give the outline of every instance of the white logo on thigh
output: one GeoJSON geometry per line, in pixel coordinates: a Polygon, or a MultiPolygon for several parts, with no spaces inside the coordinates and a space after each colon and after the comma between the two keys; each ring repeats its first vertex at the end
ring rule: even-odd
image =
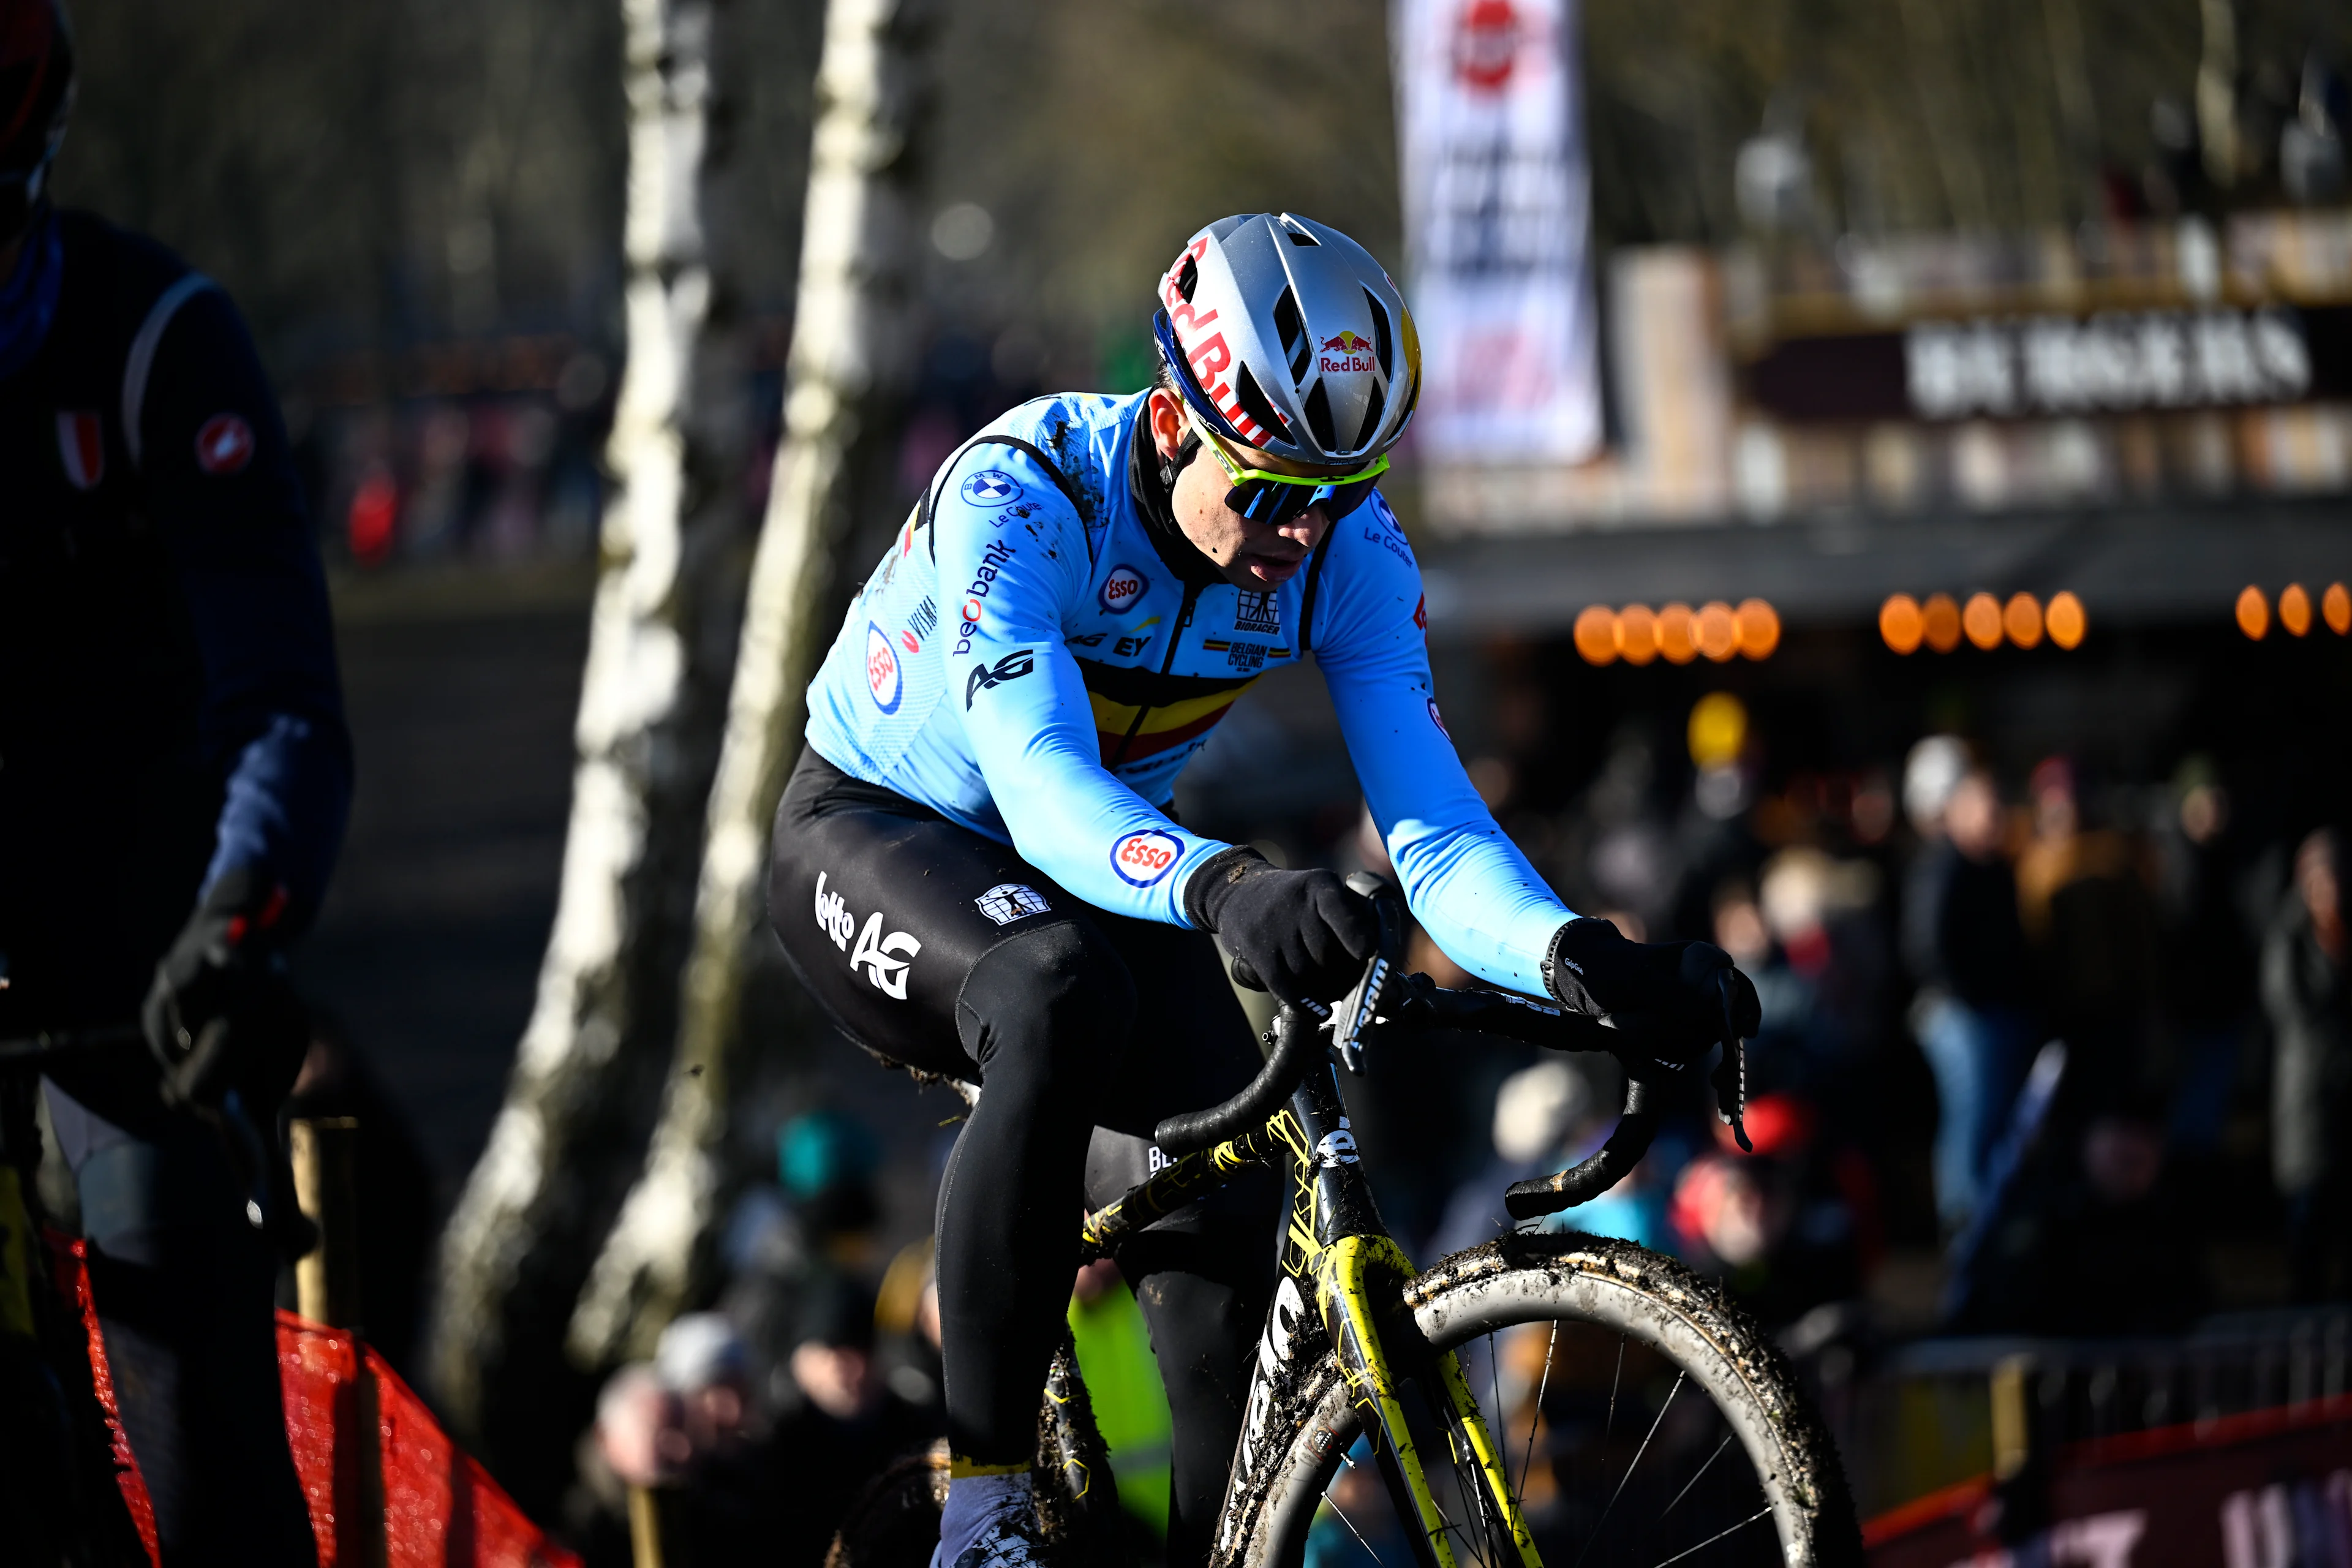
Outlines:
{"type": "Polygon", "coordinates": [[[1029,916],[1050,912],[1050,906],[1043,895],[1034,889],[1023,884],[1004,883],[991,888],[974,900],[979,910],[994,923],[1001,926],[1029,916]]]}
{"type": "Polygon", "coordinates": [[[815,922],[841,951],[848,952],[850,967],[863,970],[870,983],[892,999],[906,1000],[910,961],[921,951],[921,941],[906,931],[882,932],[884,916],[879,910],[868,917],[861,931],[839,892],[826,890],[827,874],[819,873],[814,905],[815,922]],[[855,948],[850,942],[853,931],[856,932],[855,948]]]}

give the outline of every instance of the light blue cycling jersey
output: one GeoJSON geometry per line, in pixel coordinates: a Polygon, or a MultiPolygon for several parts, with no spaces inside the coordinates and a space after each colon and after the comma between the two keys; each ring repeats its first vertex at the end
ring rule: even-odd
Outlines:
{"type": "Polygon", "coordinates": [[[1014,850],[1078,900],[1119,914],[1187,926],[1183,888],[1196,867],[1229,846],[1189,832],[1168,816],[1175,778],[1224,713],[1263,671],[1314,655],[1328,685],[1366,800],[1416,917],[1454,961],[1493,983],[1541,994],[1541,963],[1555,931],[1572,915],[1498,828],[1464,773],[1431,690],[1421,576],[1402,527],[1379,494],[1334,525],[1307,567],[1268,594],[1198,581],[1207,562],[1174,570],[1130,498],[1129,458],[1145,398],[1070,395],[1033,401],[1003,416],[950,459],[859,594],[808,696],[810,746],[845,773],[899,793],[1014,850]]]}

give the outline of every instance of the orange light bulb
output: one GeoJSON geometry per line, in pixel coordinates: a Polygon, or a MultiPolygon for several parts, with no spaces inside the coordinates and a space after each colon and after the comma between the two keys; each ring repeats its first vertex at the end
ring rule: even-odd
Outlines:
{"type": "Polygon", "coordinates": [[[1574,624],[1573,638],[1580,655],[1588,662],[1596,666],[1607,666],[1618,658],[1616,616],[1608,606],[1594,605],[1581,612],[1574,624]]]}
{"type": "Polygon", "coordinates": [[[1887,598],[1879,611],[1878,624],[1883,639],[1888,647],[1899,655],[1910,655],[1919,647],[1924,634],[1924,619],[1918,603],[1908,595],[1898,593],[1887,598]]]}
{"type": "Polygon", "coordinates": [[[2251,639],[2261,640],[2267,635],[2270,620],[2270,608],[2267,598],[2258,586],[2247,585],[2237,598],[2234,611],[2236,622],[2242,633],[2251,639]]]}

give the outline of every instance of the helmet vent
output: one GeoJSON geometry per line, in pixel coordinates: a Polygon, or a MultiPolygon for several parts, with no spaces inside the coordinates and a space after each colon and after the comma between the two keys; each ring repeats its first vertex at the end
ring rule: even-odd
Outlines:
{"type": "Polygon", "coordinates": [[[1294,245],[1303,247],[1318,247],[1321,242],[1295,219],[1285,214],[1279,220],[1286,236],[1294,245]]]}
{"type": "Polygon", "coordinates": [[[1181,298],[1188,304],[1192,301],[1199,284],[1199,269],[1196,258],[1188,254],[1183,259],[1177,281],[1177,290],[1181,298]]]}
{"type": "Polygon", "coordinates": [[[1287,365],[1294,385],[1303,380],[1312,358],[1311,345],[1303,328],[1295,290],[1286,288],[1274,308],[1272,318],[1279,336],[1282,348],[1287,358],[1287,365]]]}
{"type": "Polygon", "coordinates": [[[1280,436],[1289,427],[1262,390],[1247,365],[1237,365],[1234,380],[1235,394],[1245,414],[1255,423],[1272,435],[1280,436]]]}
{"type": "Polygon", "coordinates": [[[1322,450],[1328,454],[1336,450],[1337,447],[1326,382],[1319,379],[1305,399],[1304,412],[1309,431],[1322,450]]]}
{"type": "Polygon", "coordinates": [[[1392,374],[1392,334],[1389,313],[1370,290],[1365,289],[1364,296],[1370,311],[1374,331],[1376,355],[1384,381],[1392,374]]]}
{"type": "Polygon", "coordinates": [[[1385,388],[1376,381],[1370,387],[1364,419],[1349,450],[1352,452],[1362,451],[1370,446],[1378,433],[1385,404],[1385,388]]]}

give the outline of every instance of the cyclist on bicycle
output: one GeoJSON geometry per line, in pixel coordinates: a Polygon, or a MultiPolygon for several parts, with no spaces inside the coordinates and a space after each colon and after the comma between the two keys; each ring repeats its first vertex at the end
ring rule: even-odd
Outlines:
{"type": "Polygon", "coordinates": [[[276,404],[240,317],[223,292],[158,245],[50,203],[47,181],[74,93],[71,40],[57,0],[0,0],[0,467],[9,489],[0,536],[0,1035],[143,1022],[152,1052],[54,1068],[47,1099],[59,1152],[74,1170],[97,1309],[123,1423],[152,1501],[164,1563],[310,1564],[315,1545],[288,1447],[273,1329],[277,1254],[248,1215],[253,1171],[236,1168],[216,1129],[232,1110],[267,1136],[308,1041],[278,958],[318,906],[344,822],[352,774],[323,581],[276,404]]]}
{"type": "MultiPolygon", "coordinates": [[[[1150,1173],[1156,1121],[1230,1097],[1260,1060],[1208,933],[1279,998],[1301,1004],[1343,994],[1376,947],[1375,914],[1330,871],[1277,869],[1252,850],[1191,834],[1170,815],[1173,779],[1231,705],[1265,669],[1316,655],[1370,806],[1414,912],[1449,955],[1486,980],[1586,1011],[1643,1015],[1696,1048],[1758,1022],[1753,988],[1707,943],[1633,944],[1606,921],[1575,918],[1502,834],[1464,774],[1431,691],[1421,579],[1408,541],[1376,485],[1420,392],[1419,343],[1401,294],[1371,256],[1335,229],[1283,213],[1226,217],[1195,235],[1160,282],[1158,384],[1142,395],[1047,396],[1008,413],[948,460],[855,602],[809,696],[808,745],[782,800],[774,837],[770,915],[795,967],[848,1034],[880,1057],[982,1084],[939,1196],[939,1273],[951,1473],[937,1565],[1008,1568],[1030,1558],[1029,1477],[1040,1391],[1071,1283],[1079,1203],[1106,1204],[1150,1173]]],[[[1272,1182],[1243,1183],[1140,1234],[1118,1258],[1149,1321],[1174,1417],[1170,1562],[1203,1558],[1241,1421],[1244,1378],[1272,1281],[1272,1182]]]]}

